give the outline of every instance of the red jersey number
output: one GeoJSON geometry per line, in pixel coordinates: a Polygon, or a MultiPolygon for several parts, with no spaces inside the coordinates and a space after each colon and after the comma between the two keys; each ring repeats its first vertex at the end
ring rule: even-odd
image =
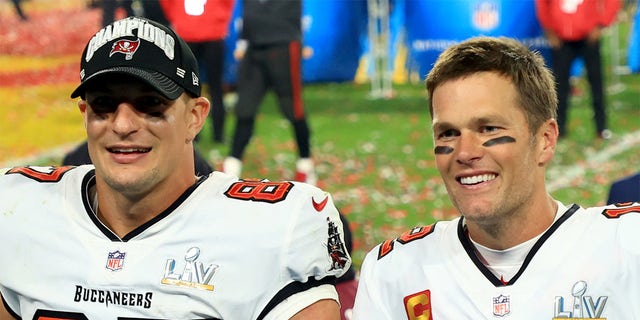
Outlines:
{"type": "Polygon", "coordinates": [[[436,224],[432,224],[427,226],[421,227],[416,227],[404,233],[396,239],[387,240],[380,245],[378,253],[378,260],[382,258],[391,252],[394,248],[394,243],[397,242],[403,245],[408,243],[425,237],[433,232],[435,225],[436,224]]]}
{"type": "Polygon", "coordinates": [[[293,183],[289,182],[275,182],[252,180],[234,182],[224,194],[230,198],[242,200],[275,203],[279,202],[285,199],[293,186],[293,183]]]}
{"type": "Polygon", "coordinates": [[[20,174],[28,178],[38,181],[38,182],[51,183],[59,182],[64,174],[68,171],[75,167],[71,166],[53,167],[54,166],[46,167],[38,167],[27,166],[23,167],[15,167],[6,172],[6,174],[20,174]]]}
{"type": "Polygon", "coordinates": [[[602,213],[604,216],[610,219],[614,219],[619,218],[624,215],[630,213],[640,213],[640,206],[636,205],[635,206],[631,206],[632,202],[628,202],[630,203],[622,203],[616,204],[617,208],[613,208],[605,209],[602,213]]]}

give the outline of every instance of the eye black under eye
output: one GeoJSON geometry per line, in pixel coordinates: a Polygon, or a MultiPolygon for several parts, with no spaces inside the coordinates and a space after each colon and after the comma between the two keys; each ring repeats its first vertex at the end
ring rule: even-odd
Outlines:
{"type": "Polygon", "coordinates": [[[166,104],[165,100],[159,97],[151,96],[144,96],[146,97],[142,97],[135,99],[134,104],[136,108],[151,108],[166,104]]]}
{"type": "Polygon", "coordinates": [[[127,99],[120,99],[108,96],[99,96],[89,100],[89,104],[94,112],[98,114],[114,113],[121,103],[131,103],[138,112],[144,113],[155,116],[162,115],[165,110],[169,107],[171,101],[155,96],[145,96],[136,98],[132,101],[128,101],[127,99]]]}
{"type": "Polygon", "coordinates": [[[99,114],[115,112],[118,106],[119,102],[115,99],[108,97],[97,97],[90,100],[89,104],[94,112],[99,114]]]}
{"type": "Polygon", "coordinates": [[[140,112],[146,113],[152,115],[159,115],[163,113],[170,105],[170,101],[167,100],[160,97],[152,96],[141,97],[136,99],[133,103],[135,108],[140,112]]]}

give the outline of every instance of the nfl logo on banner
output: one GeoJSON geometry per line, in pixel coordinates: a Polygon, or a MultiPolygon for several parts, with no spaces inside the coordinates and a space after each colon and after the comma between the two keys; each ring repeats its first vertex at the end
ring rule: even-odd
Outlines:
{"type": "Polygon", "coordinates": [[[493,313],[495,316],[499,316],[501,317],[507,315],[510,311],[510,300],[509,296],[505,296],[501,295],[493,298],[493,313]]]}
{"type": "Polygon", "coordinates": [[[485,31],[489,31],[497,27],[499,23],[499,13],[498,4],[488,1],[484,1],[474,5],[472,16],[473,22],[472,20],[473,26],[480,30],[485,31]]]}
{"type": "Polygon", "coordinates": [[[109,252],[108,255],[106,266],[107,269],[113,271],[117,271],[122,270],[124,262],[125,254],[127,254],[119,251],[115,251],[113,252],[109,252]]]}

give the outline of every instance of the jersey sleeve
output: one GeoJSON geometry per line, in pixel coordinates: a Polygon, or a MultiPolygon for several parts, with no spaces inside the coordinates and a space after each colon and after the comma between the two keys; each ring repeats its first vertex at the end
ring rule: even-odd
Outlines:
{"type": "MultiPolygon", "coordinates": [[[[15,166],[17,167],[0,168],[0,217],[0,244],[0,254],[3,258],[2,274],[0,272],[0,301],[11,315],[17,318],[21,315],[21,292],[15,288],[22,288],[20,283],[25,280],[23,274],[25,263],[21,263],[25,257],[34,258],[29,254],[19,254],[20,243],[33,243],[30,230],[37,230],[40,234],[42,224],[33,223],[36,221],[44,221],[39,204],[46,204],[52,206],[48,208],[60,207],[63,202],[59,195],[65,192],[65,183],[61,182],[63,178],[73,167],[31,166],[15,166]]],[[[47,210],[44,215],[55,217],[52,213],[47,210]]]]}
{"type": "Polygon", "coordinates": [[[640,228],[640,203],[636,202],[632,203],[626,203],[616,204],[605,207],[602,212],[605,217],[611,220],[619,220],[618,225],[618,230],[617,234],[620,247],[627,252],[629,257],[635,257],[636,261],[640,261],[640,246],[637,244],[640,243],[640,234],[638,231],[640,228]]]}
{"type": "Polygon", "coordinates": [[[338,294],[334,286],[329,284],[324,284],[317,287],[314,287],[302,292],[297,293],[291,296],[279,304],[271,311],[267,315],[263,320],[272,320],[289,319],[314,302],[325,299],[331,299],[338,300],[338,294]]]}
{"type": "Polygon", "coordinates": [[[15,317],[19,317],[19,315],[14,311],[19,310],[19,302],[17,297],[15,294],[11,294],[12,292],[6,288],[0,285],[0,295],[1,299],[0,304],[1,302],[4,306],[8,313],[15,317]]]}
{"type": "MultiPolygon", "coordinates": [[[[351,259],[345,245],[343,226],[337,209],[334,204],[330,194],[310,185],[295,185],[302,187],[304,192],[294,205],[291,215],[293,221],[288,225],[286,245],[283,249],[284,264],[281,271],[282,282],[289,284],[279,293],[283,296],[288,296],[327,284],[334,284],[336,278],[344,274],[351,265],[351,259]]],[[[336,299],[336,295],[327,293],[323,296],[309,294],[310,300],[303,304],[309,305],[323,299],[336,299]]]]}
{"type": "Polygon", "coordinates": [[[291,225],[290,235],[287,259],[292,268],[289,272],[294,280],[303,281],[310,277],[317,280],[327,277],[338,277],[345,273],[352,263],[345,245],[343,226],[337,209],[334,204],[330,194],[314,187],[300,204],[299,212],[296,217],[297,221],[291,225]]]}
{"type": "Polygon", "coordinates": [[[376,263],[379,246],[376,246],[368,253],[364,260],[361,268],[359,282],[353,310],[353,319],[392,319],[388,312],[382,308],[388,303],[385,301],[381,301],[379,283],[375,279],[381,278],[375,275],[376,271],[374,267],[376,263]]]}

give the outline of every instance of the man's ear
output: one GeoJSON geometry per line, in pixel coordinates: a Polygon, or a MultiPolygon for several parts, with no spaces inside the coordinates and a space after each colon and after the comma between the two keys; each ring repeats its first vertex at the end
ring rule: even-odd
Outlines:
{"type": "Polygon", "coordinates": [[[559,131],[557,121],[554,119],[549,119],[539,128],[538,133],[538,146],[539,150],[538,163],[539,166],[544,166],[550,162],[554,156],[559,134],[559,131]]]}
{"type": "Polygon", "coordinates": [[[189,124],[190,133],[190,140],[193,140],[197,134],[201,131],[204,126],[210,110],[210,103],[208,99],[204,97],[198,97],[196,98],[192,98],[191,102],[192,106],[190,109],[191,120],[189,124]]]}
{"type": "Polygon", "coordinates": [[[82,99],[78,100],[78,107],[80,111],[83,118],[85,129],[87,128],[87,111],[89,107],[89,106],[86,100],[82,99]]]}

